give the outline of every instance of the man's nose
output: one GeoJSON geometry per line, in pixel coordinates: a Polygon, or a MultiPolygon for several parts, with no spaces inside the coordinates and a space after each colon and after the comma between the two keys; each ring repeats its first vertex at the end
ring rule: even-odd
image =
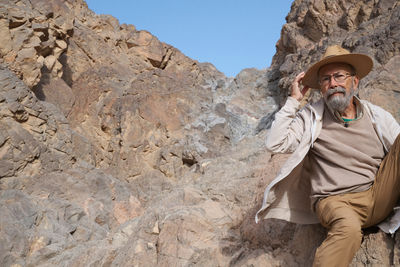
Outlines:
{"type": "Polygon", "coordinates": [[[338,82],[335,80],[333,75],[332,74],[329,78],[329,86],[330,88],[334,88],[338,86],[338,82]]]}

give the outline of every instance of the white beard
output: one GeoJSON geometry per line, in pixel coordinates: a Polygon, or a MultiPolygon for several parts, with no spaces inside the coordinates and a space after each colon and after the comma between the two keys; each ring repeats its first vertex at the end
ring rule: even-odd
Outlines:
{"type": "Polygon", "coordinates": [[[324,94],[323,98],[327,106],[334,115],[335,111],[340,112],[338,113],[343,113],[350,104],[350,101],[355,94],[357,90],[354,90],[352,85],[352,87],[348,93],[345,88],[341,87],[337,87],[332,89],[330,89],[324,94]],[[344,94],[342,95],[337,95],[330,97],[328,97],[335,93],[340,92],[344,94]]]}

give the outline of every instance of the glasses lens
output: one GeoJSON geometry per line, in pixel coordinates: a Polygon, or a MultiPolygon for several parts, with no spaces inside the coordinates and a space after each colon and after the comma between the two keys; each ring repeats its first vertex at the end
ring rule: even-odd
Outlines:
{"type": "Polygon", "coordinates": [[[331,78],[330,77],[332,76],[325,76],[321,78],[319,82],[321,85],[325,85],[329,83],[331,78]]]}
{"type": "Polygon", "coordinates": [[[346,75],[341,73],[336,73],[338,74],[334,74],[333,76],[336,82],[340,82],[338,83],[344,82],[347,76],[346,75]]]}
{"type": "Polygon", "coordinates": [[[335,74],[327,76],[325,76],[321,77],[320,81],[318,82],[322,85],[326,85],[330,83],[331,79],[331,77],[338,83],[343,83],[346,79],[346,78],[350,76],[349,74],[337,73],[335,73],[335,74]]]}

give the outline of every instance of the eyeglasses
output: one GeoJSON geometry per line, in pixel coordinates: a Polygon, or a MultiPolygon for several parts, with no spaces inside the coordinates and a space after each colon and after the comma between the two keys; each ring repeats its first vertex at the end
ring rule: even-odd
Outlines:
{"type": "Polygon", "coordinates": [[[330,83],[331,79],[331,77],[338,83],[343,83],[349,77],[354,75],[349,73],[342,74],[344,73],[335,73],[331,75],[322,76],[319,80],[319,84],[322,86],[324,86],[330,83]]]}

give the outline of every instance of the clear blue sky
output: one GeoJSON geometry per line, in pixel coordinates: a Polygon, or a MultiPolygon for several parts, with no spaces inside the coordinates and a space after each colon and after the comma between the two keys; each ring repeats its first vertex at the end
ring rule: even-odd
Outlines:
{"type": "Polygon", "coordinates": [[[276,50],[275,45],[280,36],[280,32],[293,0],[202,0],[86,0],[88,7],[98,14],[109,14],[117,18],[120,23],[133,24],[137,30],[147,30],[157,37],[161,41],[167,43],[177,48],[186,55],[201,62],[210,62],[227,75],[233,77],[243,69],[253,67],[260,69],[268,68],[276,50]]]}

